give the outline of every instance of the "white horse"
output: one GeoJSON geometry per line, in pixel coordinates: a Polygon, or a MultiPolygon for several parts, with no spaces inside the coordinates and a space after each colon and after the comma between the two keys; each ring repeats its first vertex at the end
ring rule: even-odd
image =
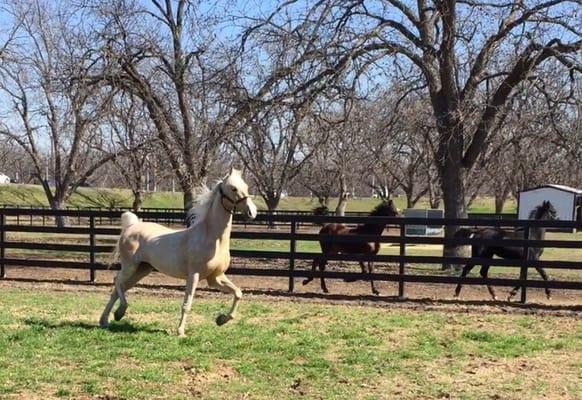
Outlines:
{"type": "Polygon", "coordinates": [[[206,279],[210,286],[235,295],[229,314],[220,314],[216,320],[217,325],[222,325],[235,317],[238,304],[242,296],[242,291],[224,275],[230,263],[229,245],[233,213],[238,210],[250,219],[255,219],[257,212],[257,208],[249,196],[248,187],[242,178],[240,170],[232,169],[229,175],[211,190],[199,196],[194,223],[186,230],[174,230],[155,223],[141,222],[135,214],[126,211],[121,217],[122,229],[114,254],[118,254],[121,264],[121,268],[114,281],[115,287],[100,319],[100,327],[108,327],[109,315],[118,298],[121,302],[114,314],[115,320],[120,320],[124,315],[128,306],[125,292],[150,273],[155,270],[176,278],[186,279],[186,287],[180,322],[178,328],[178,335],[184,336],[186,317],[190,310],[197,285],[201,279],[206,279]]]}

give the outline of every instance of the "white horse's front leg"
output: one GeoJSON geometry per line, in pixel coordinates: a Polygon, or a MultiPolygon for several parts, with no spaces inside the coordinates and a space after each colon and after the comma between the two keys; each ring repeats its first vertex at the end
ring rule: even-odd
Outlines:
{"type": "Polygon", "coordinates": [[[199,273],[189,273],[187,278],[185,294],[182,309],[181,317],[178,329],[178,334],[181,338],[185,336],[185,326],[187,315],[191,309],[193,299],[197,286],[199,282],[199,273]]]}
{"type": "Polygon", "coordinates": [[[217,317],[216,321],[217,325],[222,325],[236,317],[239,302],[242,298],[242,291],[235,285],[223,274],[219,276],[214,279],[208,281],[209,285],[216,288],[221,290],[221,291],[233,294],[233,302],[230,311],[226,314],[222,314],[217,317]]]}

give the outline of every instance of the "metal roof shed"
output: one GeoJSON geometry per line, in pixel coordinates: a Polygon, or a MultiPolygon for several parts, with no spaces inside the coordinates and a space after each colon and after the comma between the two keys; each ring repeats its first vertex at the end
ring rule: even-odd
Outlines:
{"type": "Polygon", "coordinates": [[[518,219],[528,219],[530,212],[544,201],[550,201],[556,210],[560,220],[572,221],[581,219],[582,196],[582,190],[566,186],[560,185],[549,184],[521,191],[518,195],[518,219]]]}

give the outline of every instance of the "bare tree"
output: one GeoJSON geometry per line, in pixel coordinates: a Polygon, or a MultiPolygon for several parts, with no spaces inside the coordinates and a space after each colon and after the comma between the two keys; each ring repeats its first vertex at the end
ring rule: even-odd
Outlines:
{"type": "Polygon", "coordinates": [[[33,172],[30,166],[27,153],[17,144],[11,140],[2,140],[0,143],[0,172],[10,177],[12,183],[23,183],[27,184],[33,182],[33,172]]]}
{"type": "MultiPolygon", "coordinates": [[[[16,3],[11,10],[21,22],[18,31],[19,40],[12,48],[13,57],[2,65],[2,77],[0,89],[10,100],[12,109],[19,118],[18,122],[9,121],[3,124],[0,133],[16,143],[26,152],[33,166],[35,179],[42,185],[51,208],[60,210],[71,194],[105,163],[115,158],[116,152],[103,152],[107,145],[96,129],[108,104],[109,94],[97,85],[89,85],[76,78],[88,72],[90,60],[86,51],[87,37],[79,30],[72,31],[68,27],[76,16],[57,8],[51,14],[38,2],[33,1],[29,3],[16,3]]],[[[62,225],[64,220],[57,217],[57,224],[62,225]]]]}
{"type": "Polygon", "coordinates": [[[283,192],[298,174],[312,155],[316,147],[306,147],[305,138],[310,132],[308,111],[306,107],[296,110],[279,107],[272,107],[254,116],[253,120],[248,122],[242,132],[234,136],[230,141],[231,148],[236,152],[247,173],[251,175],[256,189],[264,200],[270,213],[277,208],[283,192]]]}
{"type": "Polygon", "coordinates": [[[300,177],[304,186],[317,196],[322,207],[329,207],[329,196],[337,196],[338,200],[335,211],[335,215],[344,215],[349,198],[352,194],[356,182],[360,182],[363,174],[370,174],[368,166],[371,158],[364,143],[370,137],[369,128],[369,119],[363,107],[358,104],[354,105],[349,100],[350,106],[338,107],[334,110],[325,110],[318,114],[318,120],[310,134],[313,138],[310,147],[315,148],[312,159],[306,168],[306,172],[300,177]]]}
{"type": "MultiPolygon", "coordinates": [[[[376,110],[383,109],[384,113],[376,111],[369,114],[376,116],[372,138],[369,142],[369,146],[374,150],[374,159],[380,170],[405,194],[407,208],[413,208],[419,200],[430,191],[430,181],[426,180],[427,167],[434,162],[434,147],[432,143],[436,129],[431,125],[431,117],[427,112],[427,102],[416,96],[409,95],[406,99],[403,94],[390,99],[389,95],[382,99],[374,106],[376,110]]],[[[398,89],[394,88],[391,92],[398,93],[398,89]]]]}
{"type": "Polygon", "coordinates": [[[328,146],[330,147],[332,156],[330,160],[334,164],[337,171],[337,191],[338,201],[335,211],[335,215],[344,216],[351,190],[356,182],[369,175],[373,168],[373,156],[367,150],[366,142],[370,140],[371,132],[370,114],[365,101],[352,101],[344,109],[343,114],[337,116],[327,125],[329,140],[328,146]],[[336,119],[340,122],[332,122],[336,119]]]}
{"type": "MultiPolygon", "coordinates": [[[[327,60],[327,69],[307,79],[307,83],[324,75],[336,75],[348,72],[354,78],[368,77],[363,72],[382,66],[381,59],[394,68],[394,76],[419,81],[426,86],[437,128],[436,157],[447,218],[466,217],[466,182],[469,174],[487,147],[490,136],[511,105],[510,100],[516,88],[532,79],[532,74],[547,60],[557,60],[565,73],[580,70],[579,55],[582,45],[579,23],[580,0],[552,0],[527,3],[520,1],[493,2],[444,0],[440,1],[422,0],[413,5],[397,0],[312,2],[307,1],[303,8],[297,7],[297,1],[287,2],[253,29],[255,33],[265,26],[271,41],[296,35],[296,28],[309,24],[317,33],[300,41],[318,57],[327,60]],[[312,45],[314,38],[318,40],[317,45],[312,45]]],[[[457,255],[457,247],[445,246],[445,255],[457,255]]],[[[446,228],[445,237],[452,237],[456,228],[446,228]]]]}
{"type": "MultiPolygon", "coordinates": [[[[105,29],[100,29],[101,43],[93,81],[101,81],[139,97],[145,105],[167,157],[184,193],[184,207],[190,209],[195,189],[205,182],[221,148],[228,138],[254,120],[265,110],[282,103],[299,107],[312,101],[315,93],[326,85],[314,84],[307,87],[295,82],[294,74],[301,66],[294,61],[290,62],[296,66],[290,69],[284,60],[286,51],[295,47],[293,41],[283,41],[276,44],[255,40],[244,34],[241,45],[235,49],[216,25],[217,17],[201,5],[187,0],[165,1],[151,0],[147,5],[135,3],[95,4],[96,13],[105,29]]],[[[308,62],[309,54],[299,54],[297,58],[308,62]]]]}
{"type": "Polygon", "coordinates": [[[142,103],[134,97],[121,95],[117,98],[110,114],[108,124],[115,136],[115,140],[126,153],[123,157],[116,158],[113,162],[122,176],[126,184],[130,189],[133,195],[132,210],[140,211],[144,198],[144,192],[149,189],[146,168],[148,168],[148,159],[155,150],[155,146],[153,133],[154,129],[150,124],[142,103]]]}
{"type": "Polygon", "coordinates": [[[208,29],[209,19],[200,14],[194,3],[182,0],[176,2],[152,0],[150,4],[122,3],[97,4],[95,8],[98,20],[106,27],[98,32],[101,38],[101,46],[98,50],[99,62],[95,64],[101,69],[94,72],[92,79],[122,90],[140,99],[148,111],[149,117],[180,186],[184,193],[184,206],[189,209],[192,205],[195,188],[206,180],[211,163],[222,142],[223,128],[222,122],[226,108],[216,101],[218,94],[209,83],[219,62],[214,51],[204,51],[213,43],[208,29]]]}
{"type": "Polygon", "coordinates": [[[297,178],[301,185],[309,190],[312,195],[316,197],[321,208],[328,210],[330,205],[330,198],[337,193],[337,184],[340,176],[335,164],[330,161],[328,146],[320,146],[300,172],[297,178]]]}

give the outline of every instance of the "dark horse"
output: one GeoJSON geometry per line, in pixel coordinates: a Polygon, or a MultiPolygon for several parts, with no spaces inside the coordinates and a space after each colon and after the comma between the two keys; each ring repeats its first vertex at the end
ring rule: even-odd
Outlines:
{"type": "MultiPolygon", "coordinates": [[[[379,242],[374,242],[368,243],[355,240],[353,242],[341,241],[337,241],[332,238],[323,238],[319,240],[323,255],[338,254],[376,254],[380,251],[380,246],[379,242]]],[[[346,225],[342,224],[331,223],[323,226],[318,234],[323,235],[345,236],[366,235],[381,235],[386,226],[386,223],[367,223],[350,229],[346,225]]],[[[400,216],[392,200],[381,202],[370,214],[370,216],[400,216]]],[[[314,271],[318,265],[320,271],[324,271],[328,261],[323,258],[318,258],[313,261],[312,270],[314,271]]],[[[326,294],[328,291],[323,277],[321,277],[321,288],[326,294]]],[[[374,294],[379,294],[375,287],[374,281],[371,279],[371,289],[374,294]]],[[[371,261],[368,262],[368,272],[373,273],[373,265],[371,261]]],[[[313,280],[311,276],[303,281],[304,286],[313,280]]],[[[360,261],[362,273],[366,273],[364,262],[360,261]]]]}
{"type": "MultiPolygon", "coordinates": [[[[459,230],[454,237],[473,238],[479,240],[495,239],[499,240],[506,239],[524,239],[524,230],[509,231],[499,228],[489,228],[464,228],[459,230]]],[[[484,245],[472,244],[472,257],[490,259],[496,256],[507,259],[524,259],[524,249],[521,247],[517,247],[494,245],[490,246],[484,245]]],[[[549,201],[545,201],[530,212],[529,219],[542,220],[553,220],[557,219],[557,214],[555,209],[549,201]]],[[[533,240],[543,240],[545,236],[546,227],[531,227],[529,238],[533,240]]],[[[544,248],[529,248],[529,259],[534,260],[538,260],[541,256],[543,252],[544,248]]],[[[461,278],[465,278],[476,264],[468,263],[462,271],[461,278]]],[[[483,263],[481,267],[480,274],[483,278],[487,278],[489,268],[489,264],[483,263]]],[[[546,282],[548,277],[544,269],[540,267],[535,267],[538,272],[546,282]]],[[[455,290],[455,297],[459,296],[463,284],[460,281],[455,290]]],[[[489,291],[494,300],[496,300],[496,295],[494,290],[490,285],[486,285],[489,291]]],[[[521,286],[517,286],[510,293],[508,301],[516,294],[521,286]]],[[[549,288],[545,288],[546,294],[549,300],[551,296],[549,288]]]]}

